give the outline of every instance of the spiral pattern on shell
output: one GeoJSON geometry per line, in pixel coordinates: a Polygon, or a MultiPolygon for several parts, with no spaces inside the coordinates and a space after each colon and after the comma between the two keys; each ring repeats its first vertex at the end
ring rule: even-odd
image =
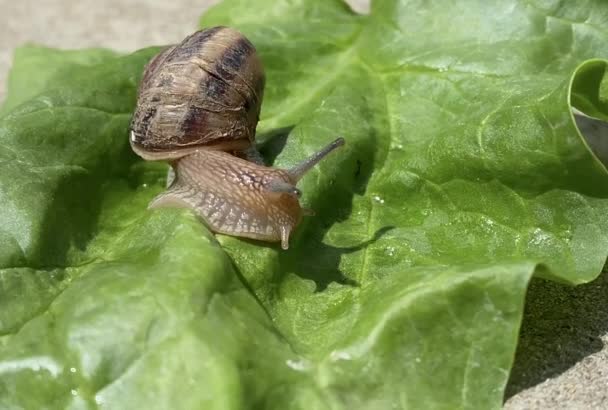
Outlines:
{"type": "Polygon", "coordinates": [[[131,122],[131,143],[136,151],[154,154],[154,159],[163,159],[163,152],[173,151],[167,158],[178,158],[180,150],[187,153],[187,148],[205,147],[225,150],[245,148],[253,143],[262,101],[265,79],[263,68],[252,43],[236,30],[225,27],[214,27],[196,32],[185,39],[179,44],[167,48],[154,57],[147,65],[139,87],[137,106],[131,122]]]}

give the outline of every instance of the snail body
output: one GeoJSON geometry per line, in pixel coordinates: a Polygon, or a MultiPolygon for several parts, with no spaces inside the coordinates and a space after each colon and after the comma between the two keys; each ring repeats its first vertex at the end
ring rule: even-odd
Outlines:
{"type": "Polygon", "coordinates": [[[340,138],[292,169],[287,170],[265,167],[255,148],[255,130],[259,119],[265,80],[263,68],[253,45],[241,33],[226,27],[214,27],[194,33],[177,45],[166,48],[153,58],[146,67],[139,87],[137,104],[131,123],[130,144],[135,153],[147,160],[167,160],[173,168],[174,176],[166,191],[152,200],[149,207],[184,207],[192,209],[213,232],[268,241],[280,241],[284,249],[288,248],[289,236],[303,216],[312,212],[299,206],[300,191],[296,187],[298,180],[311,168],[330,152],[345,142],[340,138]]]}

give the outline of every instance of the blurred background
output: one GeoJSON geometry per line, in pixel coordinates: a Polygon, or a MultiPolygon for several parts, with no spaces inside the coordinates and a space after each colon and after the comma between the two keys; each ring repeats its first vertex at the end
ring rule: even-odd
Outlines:
{"type": "MultiPolygon", "coordinates": [[[[77,48],[100,47],[127,52],[153,45],[161,45],[179,42],[197,27],[198,19],[207,8],[222,0],[182,0],[174,1],[152,0],[48,0],[42,2],[34,0],[0,0],[0,101],[4,100],[6,78],[12,59],[14,49],[25,43],[33,43],[62,48],[77,48]]],[[[369,10],[369,0],[347,0],[354,10],[365,13],[369,10]]]]}

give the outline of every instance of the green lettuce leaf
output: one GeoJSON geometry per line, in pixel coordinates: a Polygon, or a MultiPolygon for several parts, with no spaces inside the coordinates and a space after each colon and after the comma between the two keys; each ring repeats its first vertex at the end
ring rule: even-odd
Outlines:
{"type": "Polygon", "coordinates": [[[371,16],[358,16],[339,0],[226,0],[203,17],[202,26],[221,24],[239,28],[254,42],[265,64],[268,80],[258,139],[267,160],[286,167],[342,134],[348,144],[302,180],[303,202],[318,213],[299,227],[286,253],[273,245],[210,234],[190,212],[182,210],[145,211],[147,202],[163,188],[165,164],[143,162],[129,150],[127,130],[143,65],[159,48],[149,48],[124,57],[98,50],[66,53],[42,48],[24,48],[17,54],[0,128],[0,408],[285,409],[500,408],[514,354],[527,284],[533,275],[573,284],[589,281],[600,273],[608,248],[608,174],[575,127],[570,105],[597,118],[608,118],[605,74],[608,51],[608,5],[600,0],[573,2],[504,1],[499,5],[479,0],[449,3],[387,0],[373,2],[371,16]]]}
{"type": "Polygon", "coordinates": [[[54,76],[62,77],[61,71],[73,65],[87,66],[99,63],[117,54],[110,50],[102,49],[60,50],[34,45],[28,45],[15,50],[14,61],[9,78],[8,97],[0,109],[0,115],[33,97],[38,93],[55,87],[54,76]]]}

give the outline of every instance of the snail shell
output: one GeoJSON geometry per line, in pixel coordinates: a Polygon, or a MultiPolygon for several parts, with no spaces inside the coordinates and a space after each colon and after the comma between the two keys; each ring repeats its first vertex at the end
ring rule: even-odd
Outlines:
{"type": "Polygon", "coordinates": [[[131,123],[130,143],[133,151],[146,160],[166,160],[171,164],[174,175],[166,191],[157,196],[148,207],[185,207],[193,210],[213,232],[270,241],[281,241],[282,247],[287,250],[290,234],[304,216],[313,212],[301,207],[299,202],[300,192],[296,187],[298,180],[325,156],[345,142],[340,138],[289,170],[265,167],[254,145],[255,131],[259,118],[265,80],[263,68],[253,45],[241,33],[226,27],[215,27],[194,33],[177,45],[166,48],[151,60],[146,67],[139,87],[137,104],[131,123]]]}
{"type": "Polygon", "coordinates": [[[253,45],[241,33],[226,27],[216,27],[194,33],[177,45],[167,48],[151,60],[145,70],[139,90],[137,106],[132,119],[131,127],[132,131],[131,144],[138,154],[147,159],[174,159],[185,155],[203,145],[206,149],[229,150],[245,149],[253,143],[262,101],[265,79],[263,68],[253,45]]]}

